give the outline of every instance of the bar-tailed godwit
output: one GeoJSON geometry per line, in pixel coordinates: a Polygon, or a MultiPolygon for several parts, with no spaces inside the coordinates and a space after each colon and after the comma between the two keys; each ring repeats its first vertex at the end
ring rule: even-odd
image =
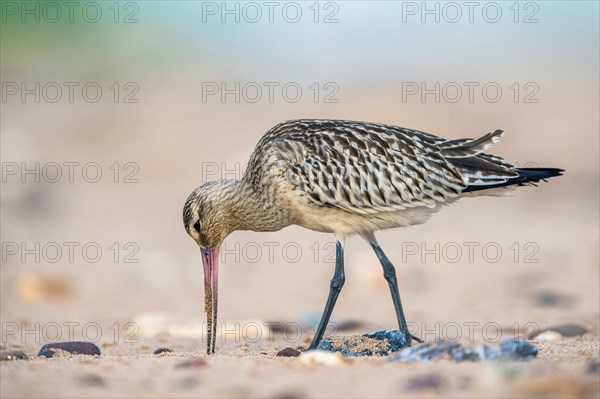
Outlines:
{"type": "Polygon", "coordinates": [[[345,280],[343,259],[345,237],[355,234],[362,236],[371,246],[379,259],[392,296],[399,328],[410,337],[400,298],[395,269],[375,238],[374,231],[424,223],[434,212],[464,196],[497,194],[501,191],[561,175],[562,170],[554,168],[517,168],[498,157],[484,152],[502,136],[503,130],[496,130],[476,139],[460,139],[448,140],[425,132],[383,124],[338,120],[291,120],[275,126],[263,136],[252,153],[247,169],[241,179],[211,181],[203,184],[192,192],[184,205],[183,218],[185,228],[201,249],[205,280],[205,305],[208,321],[207,354],[213,354],[215,349],[218,288],[218,257],[220,245],[229,234],[236,230],[275,231],[296,224],[315,231],[333,233],[336,239],[336,263],[325,308],[314,337],[308,349],[315,349],[322,338],[338,296],[345,280]]]}

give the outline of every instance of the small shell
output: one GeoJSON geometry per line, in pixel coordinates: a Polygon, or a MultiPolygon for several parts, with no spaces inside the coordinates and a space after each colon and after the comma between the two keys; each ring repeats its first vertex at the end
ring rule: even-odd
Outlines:
{"type": "Polygon", "coordinates": [[[542,332],[540,334],[535,337],[535,339],[543,341],[549,341],[560,340],[563,336],[558,332],[550,330],[542,332]]]}
{"type": "Polygon", "coordinates": [[[324,365],[331,366],[343,364],[348,361],[339,353],[335,352],[331,352],[319,350],[311,350],[306,352],[299,356],[299,360],[300,364],[307,366],[320,365],[324,365]]]}

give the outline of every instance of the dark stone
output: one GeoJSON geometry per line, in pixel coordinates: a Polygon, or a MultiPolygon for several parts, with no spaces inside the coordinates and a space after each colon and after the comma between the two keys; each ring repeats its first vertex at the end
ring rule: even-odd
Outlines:
{"type": "Polygon", "coordinates": [[[525,341],[517,339],[508,339],[501,342],[499,348],[484,359],[495,360],[519,360],[537,357],[538,349],[535,345],[525,341]]]}
{"type": "Polygon", "coordinates": [[[405,388],[408,390],[416,390],[439,389],[443,385],[444,381],[440,374],[432,373],[411,378],[406,384],[405,388]]]}
{"type": "Polygon", "coordinates": [[[556,332],[565,337],[580,336],[590,331],[586,327],[578,324],[572,323],[565,324],[559,325],[549,327],[533,332],[526,338],[533,339],[545,332],[552,331],[556,332]]]}
{"type": "Polygon", "coordinates": [[[301,355],[301,352],[293,348],[289,347],[288,347],[279,351],[276,356],[281,357],[297,357],[301,355]]]}
{"type": "Polygon", "coordinates": [[[205,367],[207,363],[204,359],[200,358],[195,358],[191,359],[185,360],[176,364],[175,367],[177,369],[183,369],[200,368],[205,367]]]}
{"type": "Polygon", "coordinates": [[[536,346],[528,342],[516,339],[509,339],[501,342],[498,347],[491,347],[485,344],[480,345],[473,348],[469,348],[455,342],[438,341],[434,343],[425,343],[418,346],[405,349],[391,359],[393,361],[413,362],[418,361],[427,362],[443,358],[447,358],[456,362],[486,360],[526,360],[537,356],[538,350],[536,346]]]}
{"type": "Polygon", "coordinates": [[[165,353],[171,353],[174,351],[168,348],[158,348],[152,353],[156,355],[158,354],[165,353]]]}
{"type": "Polygon", "coordinates": [[[573,299],[572,297],[564,295],[549,291],[541,291],[543,292],[536,293],[533,298],[536,305],[544,307],[555,307],[568,308],[572,307],[573,299]]]}
{"type": "Polygon", "coordinates": [[[322,350],[334,352],[339,352],[344,356],[348,357],[363,356],[371,356],[375,355],[384,356],[397,352],[409,346],[413,338],[408,334],[399,330],[383,330],[377,332],[365,334],[359,336],[326,338],[321,341],[317,347],[318,350],[322,350]]]}
{"type": "Polygon", "coordinates": [[[82,355],[99,356],[101,353],[99,348],[95,344],[86,342],[81,342],[75,341],[73,342],[63,342],[47,344],[42,347],[39,352],[37,356],[43,356],[47,358],[52,358],[57,350],[64,351],[73,354],[82,355]]]}
{"type": "Polygon", "coordinates": [[[0,361],[17,360],[29,360],[29,358],[28,354],[22,351],[18,350],[6,350],[8,351],[4,351],[0,352],[0,361]]]}
{"type": "Polygon", "coordinates": [[[105,379],[101,376],[97,374],[86,374],[75,378],[79,385],[86,387],[94,387],[105,388],[107,384],[106,383],[105,379]]]}
{"type": "Polygon", "coordinates": [[[592,374],[596,374],[600,373],[600,362],[598,361],[591,361],[593,362],[589,362],[586,369],[587,372],[592,374]]]}

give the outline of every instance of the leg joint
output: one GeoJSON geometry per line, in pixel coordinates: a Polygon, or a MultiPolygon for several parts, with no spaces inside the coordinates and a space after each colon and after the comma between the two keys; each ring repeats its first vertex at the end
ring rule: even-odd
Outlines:
{"type": "Polygon", "coordinates": [[[335,275],[331,280],[330,284],[330,288],[334,290],[341,290],[345,282],[345,276],[343,275],[335,275]]]}
{"type": "Polygon", "coordinates": [[[388,265],[384,267],[384,276],[387,281],[396,281],[396,273],[395,269],[392,265],[388,265]]]}

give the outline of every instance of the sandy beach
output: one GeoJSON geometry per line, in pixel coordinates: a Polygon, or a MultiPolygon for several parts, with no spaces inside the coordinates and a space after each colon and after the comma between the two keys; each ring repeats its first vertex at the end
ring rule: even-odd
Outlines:
{"type": "MultiPolygon", "coordinates": [[[[264,7],[261,21],[250,22],[252,7],[236,2],[226,3],[241,15],[221,15],[218,2],[118,2],[119,14],[104,1],[98,23],[77,11],[71,24],[66,9],[56,24],[50,6],[21,22],[21,1],[6,9],[0,38],[3,93],[0,118],[2,167],[1,206],[2,263],[0,267],[0,352],[23,351],[30,360],[0,360],[0,394],[2,398],[116,397],[296,398],[347,397],[599,398],[600,392],[600,294],[598,4],[594,2],[536,2],[529,6],[500,2],[501,20],[492,24],[476,9],[475,20],[448,21],[450,9],[439,3],[439,23],[412,2],[356,2],[318,3],[299,3],[302,19],[294,24],[276,12],[272,24],[264,7]],[[293,226],[272,233],[234,232],[221,246],[219,277],[218,334],[215,355],[207,356],[202,263],[198,248],[182,226],[182,207],[191,190],[208,180],[240,178],[256,142],[276,123],[295,118],[326,118],[372,121],[422,130],[450,139],[479,136],[502,127],[506,134],[490,151],[521,167],[557,167],[567,172],[536,187],[520,187],[506,197],[464,198],[434,215],[426,224],[380,232],[377,238],[396,267],[402,300],[411,332],[428,342],[448,340],[472,347],[518,337],[538,346],[537,358],[519,362],[471,361],[392,362],[389,357],[280,357],[280,349],[307,347],[324,306],[334,268],[334,237],[293,226]],[[98,346],[101,356],[59,354],[51,359],[36,356],[44,344],[84,340],[98,346]],[[291,98],[299,86],[302,97],[291,98]],[[491,98],[499,87],[503,96],[491,98]],[[257,86],[263,93],[255,102],[257,86]]],[[[340,337],[397,328],[392,300],[377,257],[359,236],[346,239],[346,282],[335,308],[328,333],[340,337]]]]}

